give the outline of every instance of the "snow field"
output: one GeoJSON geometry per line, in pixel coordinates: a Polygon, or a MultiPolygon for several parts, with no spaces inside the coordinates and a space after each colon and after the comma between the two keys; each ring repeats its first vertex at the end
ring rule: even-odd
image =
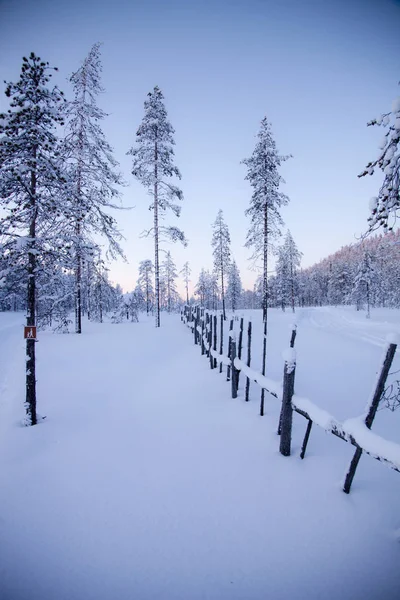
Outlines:
{"type": "MultiPolygon", "coordinates": [[[[34,428],[22,428],[24,349],[21,315],[0,314],[0,351],[8,366],[0,369],[2,397],[0,401],[0,597],[5,600],[212,599],[216,600],[397,598],[400,594],[398,529],[400,475],[363,456],[349,497],[340,491],[340,482],[354,448],[314,427],[304,462],[297,457],[307,421],[294,415],[293,457],[279,456],[276,429],[280,408],[278,400],[266,395],[266,417],[258,417],[259,387],[252,383],[250,403],[243,402],[244,375],[240,380],[239,398],[232,401],[225,374],[212,369],[177,316],[164,316],[161,330],[155,329],[152,320],[117,325],[85,323],[83,336],[40,333],[38,347],[38,410],[47,419],[34,428]]],[[[340,419],[362,414],[379,362],[382,348],[332,326],[336,312],[313,311],[312,318],[320,320],[317,328],[309,315],[300,316],[297,343],[296,393],[310,397],[340,419]],[[329,386],[323,376],[330,373],[329,386]]],[[[280,381],[283,368],[282,350],[288,345],[292,315],[271,311],[267,376],[280,381]]],[[[398,414],[380,411],[372,429],[397,442],[398,414]]],[[[258,315],[253,313],[253,368],[259,367],[262,330],[256,326],[258,315]]]]}

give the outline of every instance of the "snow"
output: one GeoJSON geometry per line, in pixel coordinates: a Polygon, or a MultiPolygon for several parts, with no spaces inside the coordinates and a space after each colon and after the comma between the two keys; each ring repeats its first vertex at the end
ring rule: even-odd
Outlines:
{"type": "Polygon", "coordinates": [[[369,203],[369,207],[370,211],[372,211],[376,209],[378,205],[378,198],[376,197],[371,197],[369,203]]]}
{"type": "Polygon", "coordinates": [[[288,364],[289,369],[293,368],[295,366],[296,362],[296,350],[290,347],[285,349],[282,353],[283,360],[288,364]]]}
{"type": "Polygon", "coordinates": [[[399,345],[400,341],[400,334],[398,333],[388,333],[385,338],[388,343],[390,344],[394,344],[399,345]]]}
{"type": "Polygon", "coordinates": [[[392,111],[393,113],[400,112],[400,96],[396,98],[395,98],[392,104],[392,111]]]}
{"type": "Polygon", "coordinates": [[[370,454],[376,457],[381,457],[393,464],[396,468],[400,469],[400,445],[384,439],[380,436],[376,435],[374,432],[367,428],[362,417],[348,419],[343,422],[343,430],[348,434],[350,434],[361,447],[370,454]]]}
{"type": "MultiPolygon", "coordinates": [[[[152,319],[141,315],[139,323],[83,323],[83,335],[58,335],[39,331],[37,349],[38,410],[46,419],[36,426],[23,429],[25,346],[22,334],[23,314],[0,312],[0,598],[6,600],[152,600],[157,598],[176,600],[273,600],[396,599],[400,596],[398,533],[400,529],[398,506],[400,475],[367,456],[362,457],[349,497],[341,491],[339,482],[354,453],[354,447],[316,427],[312,430],[305,460],[298,459],[306,421],[299,415],[294,415],[292,457],[281,457],[276,432],[281,403],[267,394],[263,419],[259,415],[260,386],[250,384],[250,402],[244,402],[245,379],[261,369],[262,314],[253,310],[252,368],[248,370],[242,360],[238,399],[232,399],[225,374],[212,369],[178,315],[162,315],[162,327],[156,330],[152,319]]],[[[332,413],[374,450],[383,450],[381,436],[387,440],[384,449],[394,460],[400,438],[399,413],[379,410],[371,432],[348,416],[360,414],[371,391],[388,332],[400,333],[400,311],[373,310],[370,320],[350,309],[312,308],[298,310],[297,366],[294,399],[325,426],[332,413]],[[306,397],[315,399],[315,406],[303,404],[306,397]]],[[[291,314],[270,310],[266,376],[257,379],[281,392],[283,368],[282,351],[289,345],[291,314]]],[[[246,334],[242,356],[246,356],[246,334]]],[[[393,371],[399,368],[397,356],[393,371]]]]}
{"type": "Polygon", "coordinates": [[[293,395],[292,402],[293,407],[297,408],[308,414],[312,421],[327,432],[330,432],[334,430],[341,430],[341,426],[339,422],[325,410],[320,408],[310,400],[306,398],[293,395]]]}

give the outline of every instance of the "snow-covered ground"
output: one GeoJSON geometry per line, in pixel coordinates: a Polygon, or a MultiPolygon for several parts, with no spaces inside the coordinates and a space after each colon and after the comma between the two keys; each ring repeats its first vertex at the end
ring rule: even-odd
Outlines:
{"type": "MultiPolygon", "coordinates": [[[[226,377],[211,369],[192,342],[191,333],[176,316],[164,316],[159,331],[144,316],[138,324],[85,323],[83,336],[40,333],[37,346],[38,410],[47,419],[31,429],[22,427],[24,391],[24,342],[22,338],[23,314],[0,314],[0,600],[209,600],[396,599],[400,597],[400,518],[399,514],[400,474],[363,455],[349,496],[339,486],[355,448],[315,427],[312,432],[305,461],[297,456],[307,422],[295,414],[292,457],[281,457],[276,429],[279,411],[278,401],[266,395],[266,416],[258,417],[259,387],[252,383],[250,403],[243,402],[243,376],[238,399],[231,399],[226,377]]],[[[320,308],[298,310],[296,393],[305,396],[341,420],[361,414],[370,393],[388,332],[400,332],[400,311],[373,311],[371,320],[351,309],[320,308]]],[[[271,310],[267,375],[279,381],[283,368],[282,351],[288,344],[292,314],[271,310]]],[[[379,410],[373,431],[400,443],[400,411],[379,410]]],[[[261,315],[254,310],[253,365],[256,369],[261,363],[261,315]]],[[[397,357],[392,371],[400,367],[397,357]]]]}

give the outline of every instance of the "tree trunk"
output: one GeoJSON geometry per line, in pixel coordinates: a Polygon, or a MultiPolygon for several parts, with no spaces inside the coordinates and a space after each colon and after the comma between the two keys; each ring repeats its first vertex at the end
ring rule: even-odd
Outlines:
{"type": "MultiPolygon", "coordinates": [[[[263,320],[264,324],[263,335],[263,345],[262,368],[262,375],[265,376],[266,370],[266,357],[267,335],[267,320],[268,312],[267,314],[268,304],[268,283],[267,279],[268,275],[268,209],[266,204],[264,211],[264,225],[263,258],[263,269],[264,273],[263,282],[263,320]]],[[[260,416],[264,416],[264,405],[265,391],[262,387],[261,393],[260,410],[260,416]]]]}
{"type": "Polygon", "coordinates": [[[155,326],[160,328],[160,297],[159,274],[159,235],[158,212],[158,167],[157,163],[158,157],[158,152],[157,141],[155,142],[154,157],[155,162],[154,171],[155,176],[154,191],[154,230],[155,252],[155,307],[156,311],[155,320],[155,326]]]}
{"type": "MultiPolygon", "coordinates": [[[[31,214],[29,232],[30,240],[28,254],[28,273],[27,296],[27,326],[35,326],[36,302],[36,256],[35,252],[36,240],[36,217],[37,213],[36,200],[36,170],[31,170],[30,200],[30,206],[31,214]]],[[[27,339],[26,344],[26,352],[27,356],[26,365],[26,414],[30,425],[34,425],[37,423],[36,404],[36,388],[35,365],[35,340],[31,339],[27,339]]],[[[36,160],[37,148],[33,149],[33,159],[36,160]]]]}

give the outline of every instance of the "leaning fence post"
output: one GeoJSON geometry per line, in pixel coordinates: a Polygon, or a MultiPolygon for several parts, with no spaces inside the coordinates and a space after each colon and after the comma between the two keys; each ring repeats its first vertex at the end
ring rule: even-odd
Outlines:
{"type": "MultiPolygon", "coordinates": [[[[229,337],[228,348],[228,358],[231,358],[230,352],[231,352],[231,342],[233,330],[233,317],[230,321],[229,337]]],[[[227,381],[231,380],[230,379],[230,374],[231,368],[229,364],[227,367],[227,381]]]]}
{"type": "Polygon", "coordinates": [[[219,372],[222,373],[223,367],[222,359],[223,351],[223,342],[224,326],[224,322],[223,313],[221,313],[220,318],[220,351],[221,359],[219,372]]]}
{"type": "Polygon", "coordinates": [[[231,370],[231,386],[232,398],[237,398],[237,371],[234,365],[234,363],[236,356],[236,340],[234,332],[232,331],[230,341],[230,348],[231,370]]]}
{"type": "MultiPolygon", "coordinates": [[[[374,392],[371,400],[366,407],[367,413],[365,420],[365,424],[368,429],[371,429],[379,404],[382,395],[384,391],[385,383],[389,373],[397,347],[397,339],[396,343],[389,341],[389,345],[386,349],[381,368],[377,380],[374,392]]],[[[343,490],[345,493],[349,493],[358,464],[362,454],[362,448],[357,447],[344,481],[343,490]]]]}
{"type": "Polygon", "coordinates": [[[294,386],[296,363],[295,351],[293,349],[285,353],[285,362],[282,399],[282,418],[280,444],[280,453],[285,456],[290,456],[291,450],[291,442],[292,420],[293,416],[292,399],[294,392],[294,386]]]}
{"type": "MultiPolygon", "coordinates": [[[[252,324],[251,320],[249,320],[248,327],[248,337],[247,358],[247,367],[251,368],[250,367],[251,361],[251,350],[252,328],[252,324]]],[[[250,379],[248,376],[246,380],[245,397],[245,401],[249,401],[249,397],[250,379]]]]}
{"type": "Polygon", "coordinates": [[[309,438],[311,431],[313,422],[309,418],[306,431],[301,449],[300,458],[304,459],[305,454],[307,447],[309,438]]]}

